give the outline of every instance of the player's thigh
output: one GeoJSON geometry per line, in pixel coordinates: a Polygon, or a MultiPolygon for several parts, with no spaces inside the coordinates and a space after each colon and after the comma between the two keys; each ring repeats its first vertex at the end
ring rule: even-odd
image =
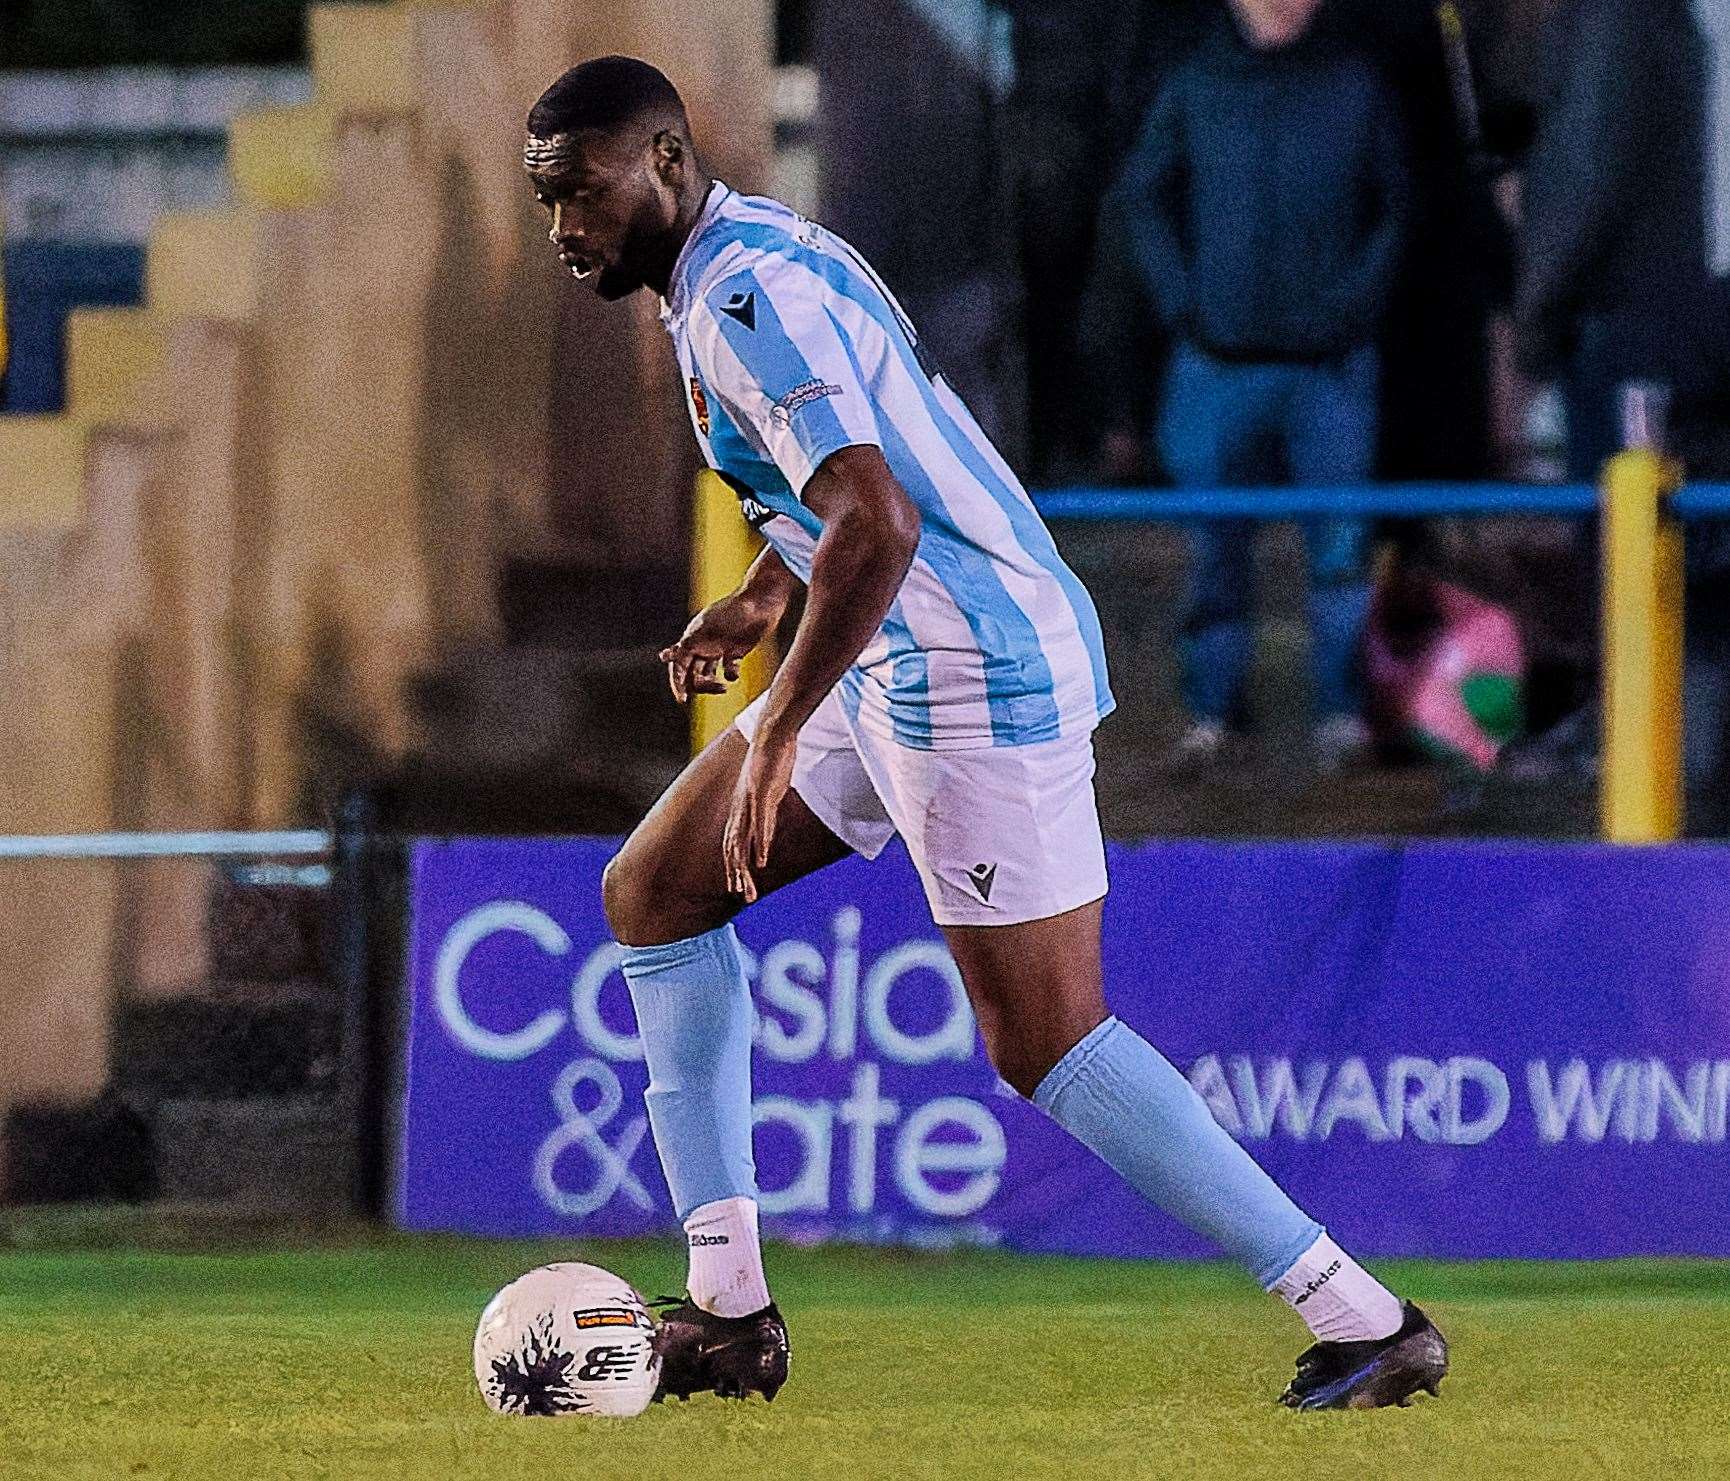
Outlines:
{"type": "Polygon", "coordinates": [[[921,876],[934,921],[943,929],[966,985],[994,1065],[1018,1089],[1029,1090],[1052,1064],[1105,1016],[1099,938],[1102,902],[1109,883],[1093,785],[1094,760],[1090,735],[1019,746],[951,752],[917,751],[860,737],[860,755],[874,777],[921,876]]]}
{"type": "Polygon", "coordinates": [[[1103,902],[1102,898],[1055,916],[1007,925],[948,925],[941,928],[963,979],[990,1056],[1000,1075],[1019,1091],[1028,1096],[1063,1055],[1107,1016],[1100,943],[1103,902]]]}
{"type": "MultiPolygon", "coordinates": [[[[697,935],[726,923],[743,907],[743,899],[727,891],[721,846],[734,788],[749,746],[737,729],[731,727],[693,759],[636,828],[607,869],[602,888],[609,922],[618,939],[628,945],[656,945],[697,935]]],[[[795,790],[788,790],[779,811],[768,865],[755,873],[762,896],[845,857],[851,851],[815,814],[795,790]]]]}
{"type": "Polygon", "coordinates": [[[1055,918],[1103,897],[1109,885],[1093,782],[1095,763],[1090,734],[1072,735],[1026,745],[953,750],[918,750],[863,731],[857,738],[858,753],[895,828],[904,839],[937,925],[998,927],[1055,918]]]}

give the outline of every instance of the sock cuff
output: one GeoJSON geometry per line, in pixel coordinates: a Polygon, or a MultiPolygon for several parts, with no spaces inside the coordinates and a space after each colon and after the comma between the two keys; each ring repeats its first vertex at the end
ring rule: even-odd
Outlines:
{"type": "Polygon", "coordinates": [[[709,1201],[693,1208],[683,1215],[681,1221],[687,1231],[695,1224],[736,1218],[746,1223],[754,1230],[758,1227],[760,1220],[758,1199],[748,1195],[736,1195],[709,1201]]]}
{"type": "Polygon", "coordinates": [[[722,955],[730,968],[739,961],[739,948],[734,927],[730,923],[699,935],[653,946],[622,946],[621,967],[627,979],[645,977],[671,969],[678,969],[713,955],[722,955]]]}
{"type": "Polygon", "coordinates": [[[1312,1220],[1308,1220],[1305,1229],[1291,1243],[1254,1269],[1253,1274],[1264,1291],[1273,1292],[1320,1242],[1329,1237],[1324,1226],[1312,1220]]]}
{"type": "Polygon", "coordinates": [[[1032,1100],[1040,1109],[1050,1111],[1054,1102],[1074,1079],[1084,1071],[1089,1063],[1125,1025],[1114,1015],[1109,1016],[1069,1049],[1034,1089],[1032,1100]]]}

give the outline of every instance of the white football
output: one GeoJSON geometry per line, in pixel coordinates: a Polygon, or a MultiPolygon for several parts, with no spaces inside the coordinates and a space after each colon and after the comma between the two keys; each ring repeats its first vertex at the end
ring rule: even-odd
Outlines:
{"type": "Polygon", "coordinates": [[[641,1414],[652,1400],[659,1379],[659,1359],[652,1347],[654,1323],[641,1296],[625,1281],[601,1268],[567,1261],[532,1270],[499,1291],[483,1311],[474,1341],[474,1372],[487,1406],[501,1414],[555,1416],[572,1414],[627,1418],[641,1414]]]}

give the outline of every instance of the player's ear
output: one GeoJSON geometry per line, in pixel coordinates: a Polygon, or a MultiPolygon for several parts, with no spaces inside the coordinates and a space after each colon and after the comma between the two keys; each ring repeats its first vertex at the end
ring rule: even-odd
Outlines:
{"type": "Polygon", "coordinates": [[[685,143],[677,133],[671,130],[663,130],[655,134],[652,145],[657,172],[665,179],[675,172],[685,159],[687,152],[685,143]]]}

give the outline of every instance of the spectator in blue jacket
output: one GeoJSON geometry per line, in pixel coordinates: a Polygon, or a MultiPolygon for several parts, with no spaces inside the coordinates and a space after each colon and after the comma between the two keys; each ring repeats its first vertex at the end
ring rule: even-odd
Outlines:
{"type": "MultiPolygon", "coordinates": [[[[1159,414],[1158,441],[1167,470],[1181,485],[1353,484],[1372,476],[1377,436],[1377,334],[1401,255],[1410,184],[1395,103],[1380,73],[1346,41],[1314,24],[1321,0],[1231,0],[1213,33],[1168,79],[1154,103],[1112,202],[1147,291],[1178,339],[1159,414]]],[[[1184,689],[1192,720],[1182,750],[1198,757],[1216,750],[1241,712],[1253,647],[1253,524],[1217,521],[1192,530],[1191,595],[1185,621],[1184,689]]],[[[1359,521],[1333,520],[1307,524],[1317,742],[1324,765],[1361,744],[1355,651],[1368,606],[1365,527],[1359,521]]]]}

